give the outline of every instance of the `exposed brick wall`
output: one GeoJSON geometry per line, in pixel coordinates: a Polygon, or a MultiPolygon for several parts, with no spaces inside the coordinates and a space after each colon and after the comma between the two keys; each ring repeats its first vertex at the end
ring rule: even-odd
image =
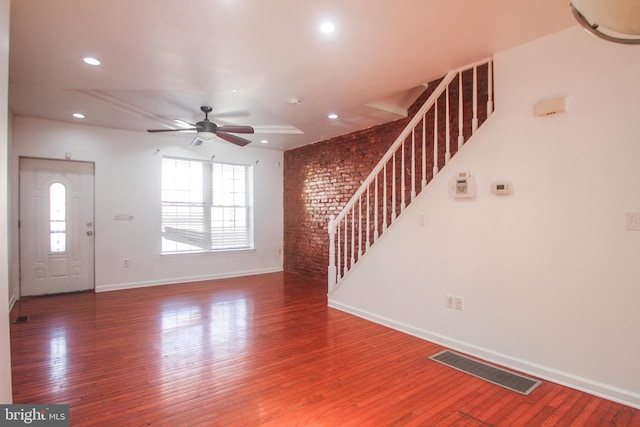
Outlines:
{"type": "MultiPolygon", "coordinates": [[[[328,262],[328,232],[327,227],[330,215],[337,215],[353,195],[397,137],[438,84],[439,80],[431,83],[409,110],[408,118],[333,138],[285,152],[284,157],[284,270],[316,279],[326,279],[328,262]]],[[[444,95],[439,99],[438,162],[441,168],[444,163],[446,123],[444,95]]],[[[478,102],[478,117],[486,118],[486,67],[481,67],[478,73],[479,88],[482,94],[478,102]]],[[[464,117],[472,117],[472,99],[471,95],[472,81],[470,74],[465,73],[463,80],[463,90],[465,94],[464,117]]],[[[456,152],[458,130],[456,106],[455,111],[451,111],[450,129],[452,154],[456,152]]],[[[430,180],[433,166],[433,138],[432,131],[427,148],[427,179],[430,180]]],[[[455,79],[450,88],[449,98],[452,106],[457,105],[458,83],[455,79]]],[[[427,135],[433,128],[433,113],[426,117],[427,135]]],[[[407,162],[404,167],[407,172],[406,193],[412,191],[408,173],[411,167],[407,162]]],[[[400,182],[400,159],[396,158],[396,182],[400,182]]],[[[418,163],[416,169],[421,169],[421,149],[418,145],[416,155],[418,163]]],[[[464,135],[471,135],[470,125],[464,125],[464,135]]],[[[405,151],[410,152],[410,138],[405,145],[405,151]]],[[[397,194],[397,212],[399,209],[401,196],[397,194]]],[[[421,132],[417,132],[416,139],[421,138],[421,132]]],[[[421,188],[418,181],[415,188],[421,188]]],[[[405,201],[410,198],[407,193],[405,201]]]]}

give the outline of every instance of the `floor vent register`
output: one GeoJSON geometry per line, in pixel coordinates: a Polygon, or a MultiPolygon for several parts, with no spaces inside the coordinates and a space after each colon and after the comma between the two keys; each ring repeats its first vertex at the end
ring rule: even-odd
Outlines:
{"type": "Polygon", "coordinates": [[[30,320],[30,316],[18,316],[13,319],[13,323],[15,324],[28,323],[30,320]]]}
{"type": "Polygon", "coordinates": [[[541,384],[541,381],[535,380],[485,363],[456,353],[448,350],[445,350],[429,357],[430,359],[450,367],[519,393],[526,395],[530,394],[535,388],[541,384]]]}

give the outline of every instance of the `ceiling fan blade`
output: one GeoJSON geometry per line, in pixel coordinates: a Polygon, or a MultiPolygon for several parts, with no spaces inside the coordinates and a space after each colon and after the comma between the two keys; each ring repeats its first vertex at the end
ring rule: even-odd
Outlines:
{"type": "Polygon", "coordinates": [[[197,136],[192,140],[192,141],[189,146],[189,148],[196,146],[199,146],[203,144],[204,140],[203,140],[197,136]]]}
{"type": "Polygon", "coordinates": [[[254,129],[250,126],[218,126],[217,129],[218,131],[234,133],[252,134],[254,133],[254,129]]]}
{"type": "Polygon", "coordinates": [[[147,129],[147,132],[153,133],[162,132],[179,132],[192,131],[196,131],[197,129],[198,128],[194,128],[190,129],[189,128],[185,129],[147,129]]]}
{"type": "Polygon", "coordinates": [[[219,131],[215,133],[219,137],[227,141],[239,146],[244,146],[250,143],[251,143],[251,141],[241,137],[224,132],[219,131]]]}
{"type": "Polygon", "coordinates": [[[188,129],[190,125],[190,127],[195,128],[196,126],[196,124],[192,123],[179,119],[173,119],[174,123],[175,123],[182,128],[184,128],[188,129]]]}

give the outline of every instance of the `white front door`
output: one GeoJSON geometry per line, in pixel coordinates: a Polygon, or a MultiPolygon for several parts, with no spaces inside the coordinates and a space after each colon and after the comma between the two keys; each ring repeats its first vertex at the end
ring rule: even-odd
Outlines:
{"type": "Polygon", "coordinates": [[[94,288],[94,197],[94,164],[86,162],[20,158],[20,272],[21,296],[38,295],[88,290],[94,288]]]}

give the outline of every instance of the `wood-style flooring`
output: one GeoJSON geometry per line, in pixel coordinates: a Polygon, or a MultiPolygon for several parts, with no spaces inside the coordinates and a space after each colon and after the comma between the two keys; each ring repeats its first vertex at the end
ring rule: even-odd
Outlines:
{"type": "Polygon", "coordinates": [[[395,426],[640,426],[640,411],[545,381],[527,397],[428,360],[442,347],[327,307],[326,284],[282,273],[103,293],[86,293],[22,299],[15,306],[10,316],[31,316],[28,323],[11,325],[11,339],[14,403],[70,404],[71,426],[395,426]]]}

